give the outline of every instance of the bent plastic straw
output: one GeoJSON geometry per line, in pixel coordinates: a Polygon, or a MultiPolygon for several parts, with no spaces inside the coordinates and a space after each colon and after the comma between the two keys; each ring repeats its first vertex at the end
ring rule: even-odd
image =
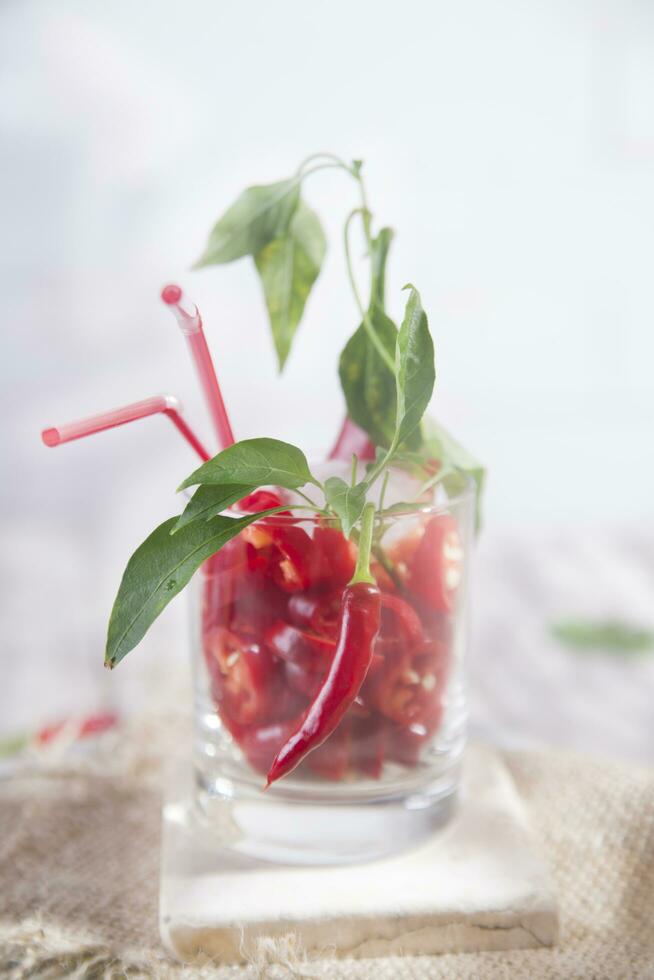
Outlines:
{"type": "Polygon", "coordinates": [[[221,450],[232,444],[235,440],[218,383],[214,366],[207,344],[203,329],[201,316],[196,305],[185,297],[180,287],[174,284],[169,284],[162,289],[161,296],[163,302],[171,309],[188,344],[217,436],[221,450]]]}
{"type": "Polygon", "coordinates": [[[192,430],[182,418],[178,400],[172,395],[156,396],[80,420],[55,427],[44,429],[41,434],[44,444],[50,448],[159,413],[165,414],[171,421],[186,440],[205,462],[211,457],[192,430]]]}
{"type": "Polygon", "coordinates": [[[349,462],[353,454],[357,455],[360,460],[367,461],[375,458],[375,449],[365,432],[361,429],[346,416],[336,441],[327,459],[337,459],[349,462]]]}

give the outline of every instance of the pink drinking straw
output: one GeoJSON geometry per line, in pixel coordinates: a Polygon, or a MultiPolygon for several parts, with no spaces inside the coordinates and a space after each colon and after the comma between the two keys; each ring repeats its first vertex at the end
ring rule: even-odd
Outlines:
{"type": "Polygon", "coordinates": [[[49,447],[53,447],[149,416],[160,413],[167,416],[186,440],[204,461],[210,458],[209,454],[180,414],[179,401],[172,395],[156,396],[81,420],[42,430],[41,434],[44,444],[49,447]]]}
{"type": "Polygon", "coordinates": [[[328,457],[330,459],[336,459],[349,462],[355,453],[361,461],[367,461],[375,458],[375,447],[368,438],[367,434],[346,416],[336,441],[328,457]]]}
{"type": "Polygon", "coordinates": [[[214,366],[204,334],[201,317],[195,304],[185,297],[180,287],[174,284],[169,284],[162,289],[161,296],[163,302],[170,307],[188,344],[203,391],[221,450],[233,444],[235,440],[218,383],[214,366]]]}

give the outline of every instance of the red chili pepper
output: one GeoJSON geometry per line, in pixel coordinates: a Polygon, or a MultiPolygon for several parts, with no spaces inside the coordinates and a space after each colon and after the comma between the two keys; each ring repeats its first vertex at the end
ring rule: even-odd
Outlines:
{"type": "Polygon", "coordinates": [[[301,725],[279,751],[268,773],[267,786],[294,769],[311,750],[321,745],[334,730],[359,692],[372,658],[373,646],[379,628],[381,604],[379,588],[365,581],[359,581],[344,588],[336,649],[328,672],[301,725]]]}
{"type": "Polygon", "coordinates": [[[215,627],[204,635],[204,646],[205,660],[210,674],[212,694],[221,714],[229,716],[236,723],[245,725],[267,720],[271,706],[274,702],[276,673],[274,662],[265,648],[223,627],[215,627]]]}
{"type": "Polygon", "coordinates": [[[424,602],[429,609],[450,613],[454,607],[457,590],[461,580],[463,554],[461,541],[456,521],[451,515],[443,515],[432,518],[427,524],[423,535],[409,564],[407,580],[407,585],[412,594],[424,602]]]}

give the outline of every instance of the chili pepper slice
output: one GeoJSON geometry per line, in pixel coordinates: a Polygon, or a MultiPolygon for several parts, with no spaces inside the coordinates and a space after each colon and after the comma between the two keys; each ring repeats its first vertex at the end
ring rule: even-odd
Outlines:
{"type": "Polygon", "coordinates": [[[320,584],[338,588],[343,587],[348,583],[354,574],[356,559],[356,548],[353,542],[346,539],[339,529],[332,527],[318,525],[315,529],[313,537],[313,543],[318,555],[318,560],[320,564],[318,576],[320,584]]]}
{"type": "Polygon", "coordinates": [[[430,609],[450,613],[454,608],[457,591],[461,581],[462,573],[463,549],[456,521],[451,515],[441,515],[431,519],[427,524],[423,535],[409,564],[407,582],[408,589],[430,609]]]}
{"type": "Polygon", "coordinates": [[[255,550],[255,556],[250,560],[256,562],[256,567],[262,568],[282,590],[292,593],[308,589],[320,580],[320,557],[313,545],[311,538],[303,528],[291,525],[282,527],[264,523],[265,519],[260,523],[252,524],[242,532],[243,537],[255,550]]]}
{"type": "Polygon", "coordinates": [[[266,774],[276,754],[300,723],[301,716],[296,716],[281,721],[277,721],[261,726],[253,725],[241,726],[228,722],[226,726],[234,739],[241,749],[251,767],[262,774],[266,774]]]}
{"type": "Polygon", "coordinates": [[[352,717],[352,747],[351,751],[352,763],[360,773],[373,779],[379,779],[382,774],[388,739],[387,723],[385,719],[377,714],[371,714],[366,717],[352,717]]]}
{"type": "Polygon", "coordinates": [[[435,640],[411,651],[400,644],[387,650],[383,669],[371,681],[370,687],[366,692],[369,701],[384,715],[394,721],[405,726],[415,723],[431,724],[435,718],[441,719],[441,701],[445,680],[446,649],[435,640]]]}
{"type": "Polygon", "coordinates": [[[439,726],[441,718],[439,714],[433,731],[427,727],[416,723],[409,726],[396,726],[388,731],[387,748],[387,754],[390,759],[401,764],[412,768],[418,765],[422,751],[430,741],[435,731],[439,726]]]}
{"type": "Polygon", "coordinates": [[[267,575],[260,568],[241,573],[237,583],[229,619],[225,624],[238,633],[246,634],[259,640],[263,632],[275,622],[286,616],[288,596],[277,588],[267,575]]]}
{"type": "Polygon", "coordinates": [[[323,743],[334,730],[359,692],[372,658],[374,642],[379,628],[381,607],[380,593],[377,587],[368,581],[358,581],[344,588],[336,648],[330,667],[300,726],[279,751],[268,773],[267,786],[295,768],[309,752],[323,743]]]}
{"type": "Polygon", "coordinates": [[[300,593],[290,596],[288,603],[288,612],[291,619],[295,624],[309,629],[315,633],[335,640],[337,635],[341,605],[342,590],[338,590],[322,593],[300,593]]]}
{"type": "Polygon", "coordinates": [[[347,717],[321,745],[308,755],[305,764],[310,771],[324,779],[335,781],[341,781],[346,774],[349,766],[352,746],[352,739],[351,726],[347,717]]]}
{"type": "Polygon", "coordinates": [[[272,653],[281,659],[318,671],[326,669],[335,649],[335,642],[326,637],[302,629],[292,624],[279,620],[266,630],[264,637],[264,641],[272,653]]]}
{"type": "Polygon", "coordinates": [[[406,645],[414,646],[422,642],[424,637],[423,628],[420,618],[411,605],[397,595],[382,592],[381,597],[382,609],[381,616],[380,639],[388,637],[401,638],[406,645]]]}
{"type": "Polygon", "coordinates": [[[325,673],[312,671],[297,663],[289,662],[284,664],[284,677],[287,684],[291,689],[301,695],[307,700],[313,700],[317,694],[322,682],[325,673]]]}
{"type": "Polygon", "coordinates": [[[245,541],[238,537],[228,542],[222,549],[206,561],[202,568],[204,579],[202,607],[202,620],[203,632],[214,626],[227,624],[231,610],[231,606],[241,585],[242,577],[247,570],[247,558],[245,541]]]}
{"type": "Polygon", "coordinates": [[[215,627],[204,634],[205,661],[210,674],[212,694],[222,716],[226,715],[238,724],[245,725],[265,721],[274,702],[276,673],[274,663],[269,653],[258,644],[223,627],[215,627]]]}

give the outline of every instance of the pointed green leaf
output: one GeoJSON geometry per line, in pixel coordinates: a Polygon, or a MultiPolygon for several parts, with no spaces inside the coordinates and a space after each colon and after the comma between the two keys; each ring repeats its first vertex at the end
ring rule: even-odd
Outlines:
{"type": "MultiPolygon", "coordinates": [[[[396,383],[395,378],[371,341],[363,324],[361,324],[344,347],[339,360],[339,374],[346,401],[348,416],[368,434],[376,445],[389,446],[395,429],[396,395],[396,383]]],[[[398,329],[391,319],[378,307],[373,307],[369,313],[371,323],[382,343],[393,357],[398,329]]]]}
{"type": "Polygon", "coordinates": [[[435,381],[434,348],[428,325],[427,318],[422,306],[419,293],[413,286],[409,285],[410,294],[406,305],[405,314],[397,339],[395,356],[397,392],[396,427],[398,445],[407,440],[418,427],[431,398],[435,381]]]}
{"type": "Polygon", "coordinates": [[[288,356],[294,335],[302,316],[309,293],[320,271],[326,249],[326,240],[318,216],[301,200],[286,234],[271,241],[255,256],[255,261],[262,283],[280,369],[282,369],[288,356]]]}
{"type": "Polygon", "coordinates": [[[197,469],[180,485],[179,490],[199,484],[221,485],[243,483],[254,487],[274,485],[296,490],[309,482],[320,485],[311,474],[304,453],[295,446],[279,440],[267,438],[257,438],[238,442],[227,448],[197,469]]]}
{"type": "Polygon", "coordinates": [[[140,642],[150,626],[168,604],[185,586],[202,563],[248,525],[270,511],[234,519],[218,515],[208,522],[198,522],[188,525],[175,535],[170,533],[177,521],[176,516],[164,522],[143,542],[130,559],[124,573],[110,618],[105,655],[105,665],[113,667],[140,642]]]}
{"type": "Polygon", "coordinates": [[[355,523],[360,519],[366,500],[366,484],[360,483],[352,487],[338,477],[332,477],[325,480],[324,489],[326,501],[340,519],[343,534],[348,538],[355,523]]]}
{"type": "Polygon", "coordinates": [[[177,534],[182,528],[196,520],[207,520],[222,513],[228,507],[245,497],[257,488],[251,484],[224,484],[222,485],[202,485],[197,488],[182,514],[175,525],[171,533],[177,534]]]}
{"type": "Polygon", "coordinates": [[[273,239],[285,235],[299,202],[299,182],[297,177],[267,185],[248,187],[218,221],[211,232],[205,251],[194,267],[198,268],[210,265],[227,263],[247,255],[255,255],[273,239]]]}

